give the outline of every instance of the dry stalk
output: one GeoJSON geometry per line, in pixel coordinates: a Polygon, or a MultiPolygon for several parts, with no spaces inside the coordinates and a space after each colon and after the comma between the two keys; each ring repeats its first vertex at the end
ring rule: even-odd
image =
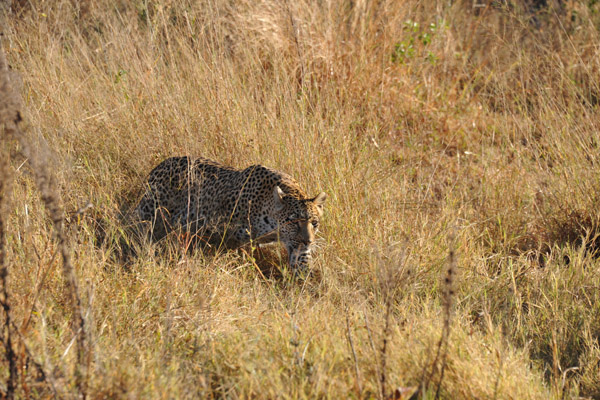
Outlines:
{"type": "Polygon", "coordinates": [[[436,388],[435,399],[439,398],[440,390],[444,375],[447,360],[448,344],[451,327],[451,321],[455,292],[455,287],[454,283],[457,270],[455,243],[454,234],[450,239],[450,245],[448,257],[447,266],[444,271],[442,284],[443,290],[443,295],[442,300],[443,304],[443,322],[442,333],[437,345],[435,356],[428,373],[427,370],[427,365],[424,369],[421,381],[421,390],[425,390],[436,371],[439,363],[440,367],[440,376],[436,388]]]}
{"type": "Polygon", "coordinates": [[[448,258],[448,262],[444,277],[443,307],[444,311],[444,321],[442,336],[440,343],[443,343],[443,352],[441,358],[441,368],[439,381],[436,390],[435,399],[439,398],[440,389],[444,376],[447,358],[449,335],[450,335],[452,311],[455,293],[454,283],[457,270],[455,249],[454,238],[452,238],[448,258]]]}
{"type": "MultiPolygon", "coordinates": [[[[376,361],[377,359],[377,352],[373,338],[372,330],[371,330],[367,316],[366,312],[363,311],[363,320],[364,320],[368,335],[369,343],[374,357],[376,361]]],[[[374,364],[375,366],[375,370],[376,376],[380,376],[379,362],[375,362],[374,364]]],[[[380,398],[383,398],[383,394],[381,392],[381,388],[382,387],[378,386],[379,394],[380,398]]]]}
{"type": "Polygon", "coordinates": [[[39,377],[38,379],[47,383],[55,399],[60,399],[61,397],[58,392],[56,388],[57,386],[51,373],[47,373],[44,369],[41,364],[36,361],[32,353],[29,349],[26,344],[23,336],[19,329],[15,326],[13,321],[12,327],[14,331],[18,337],[23,350],[24,355],[26,359],[26,365],[32,364],[37,372],[39,377]]]}
{"type": "MultiPolygon", "coordinates": [[[[5,314],[5,321],[2,331],[2,339],[5,350],[5,355],[9,365],[9,375],[5,393],[1,396],[10,399],[14,398],[14,394],[18,375],[16,355],[13,348],[11,333],[12,329],[11,330],[10,308],[8,291],[7,287],[8,269],[5,265],[5,257],[3,254],[0,261],[3,265],[0,269],[0,283],[2,287],[0,303],[5,314]]],[[[4,232],[0,233],[3,243],[0,253],[4,253],[5,248],[5,244],[4,232]]]]}
{"type": "Polygon", "coordinates": [[[496,354],[498,358],[498,370],[494,384],[493,397],[494,400],[498,398],[498,394],[500,381],[502,377],[502,371],[504,364],[504,359],[503,355],[506,344],[506,339],[504,335],[504,330],[501,326],[502,352],[497,351],[496,354]]]}
{"type": "Polygon", "coordinates": [[[9,373],[6,391],[3,396],[11,400],[14,396],[18,376],[17,363],[17,356],[14,351],[13,344],[8,283],[9,276],[7,250],[7,227],[10,210],[10,199],[12,191],[12,174],[9,163],[8,146],[9,138],[13,135],[22,119],[19,111],[20,99],[12,89],[8,67],[3,53],[0,49],[0,127],[4,127],[0,132],[0,277],[1,293],[0,304],[5,314],[4,325],[2,329],[2,340],[5,351],[5,355],[9,365],[9,373]]]}
{"type": "MultiPolygon", "coordinates": [[[[55,177],[49,174],[49,170],[46,166],[47,159],[39,154],[32,152],[28,141],[22,136],[19,141],[24,152],[31,162],[35,180],[45,206],[50,216],[54,229],[54,237],[57,242],[57,246],[62,258],[62,270],[66,285],[67,292],[70,298],[71,308],[73,313],[72,322],[72,328],[75,333],[77,345],[76,384],[82,397],[87,398],[87,374],[91,355],[88,346],[87,334],[79,290],[74,267],[71,260],[71,256],[64,225],[64,215],[56,189],[55,177]]],[[[45,149],[44,145],[37,146],[37,150],[45,149]]]]}
{"type": "Polygon", "coordinates": [[[171,352],[172,336],[171,334],[173,322],[173,316],[171,303],[172,301],[172,292],[169,290],[166,297],[166,304],[163,319],[164,317],[164,329],[165,331],[163,337],[163,364],[166,368],[169,365],[171,357],[170,352],[171,352]]]}
{"type": "MultiPolygon", "coordinates": [[[[377,250],[378,279],[385,308],[384,317],[384,325],[382,333],[382,342],[380,351],[379,362],[380,366],[379,373],[380,399],[387,399],[387,359],[391,332],[392,312],[392,307],[398,292],[405,281],[410,271],[407,268],[407,256],[406,249],[404,246],[399,255],[399,259],[397,262],[395,257],[385,257],[377,250]]],[[[394,254],[396,251],[390,249],[390,253],[394,254]]]]}
{"type": "Polygon", "coordinates": [[[355,373],[356,377],[356,382],[359,394],[359,397],[362,396],[363,391],[362,386],[358,361],[350,329],[350,323],[349,318],[348,307],[346,307],[346,333],[348,342],[353,356],[355,373]]]}
{"type": "Polygon", "coordinates": [[[35,139],[29,134],[29,130],[20,128],[22,121],[19,98],[10,82],[10,73],[4,52],[0,49],[0,91],[3,95],[0,104],[0,120],[4,125],[4,134],[2,138],[6,141],[11,138],[16,139],[24,156],[29,160],[35,181],[53,225],[54,231],[53,235],[58,245],[58,250],[62,257],[63,274],[64,276],[73,314],[72,324],[77,340],[77,361],[75,375],[77,387],[82,398],[87,398],[87,374],[91,357],[88,345],[87,334],[75,272],[71,259],[70,251],[64,226],[64,213],[58,196],[56,179],[49,168],[50,152],[42,138],[35,139]]]}
{"type": "Polygon", "coordinates": [[[380,380],[381,392],[384,400],[386,397],[386,387],[387,365],[387,348],[389,339],[390,327],[390,318],[391,304],[392,302],[389,296],[387,297],[385,305],[386,309],[385,314],[385,322],[383,331],[383,335],[381,353],[380,361],[381,363],[381,371],[380,380]]]}

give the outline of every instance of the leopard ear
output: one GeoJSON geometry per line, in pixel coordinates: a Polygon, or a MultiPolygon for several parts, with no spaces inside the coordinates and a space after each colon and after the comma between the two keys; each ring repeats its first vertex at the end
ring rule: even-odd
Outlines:
{"type": "Polygon", "coordinates": [[[324,204],[325,200],[326,202],[327,196],[325,192],[322,192],[316,196],[313,200],[314,203],[317,208],[317,209],[322,216],[324,204]]]}
{"type": "Polygon", "coordinates": [[[275,208],[278,211],[282,209],[284,204],[283,202],[283,198],[285,194],[281,189],[279,186],[275,186],[273,193],[274,198],[275,208]]]}

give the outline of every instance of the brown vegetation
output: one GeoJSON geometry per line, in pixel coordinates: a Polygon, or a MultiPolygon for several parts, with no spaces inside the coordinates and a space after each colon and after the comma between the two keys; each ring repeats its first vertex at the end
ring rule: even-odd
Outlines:
{"type": "Polygon", "coordinates": [[[3,349],[0,353],[0,392],[17,397],[160,398],[494,398],[600,398],[600,240],[599,185],[600,7],[593,2],[543,2],[403,1],[104,1],[47,0],[0,2],[3,49],[12,69],[1,68],[0,252],[3,349]],[[284,270],[285,258],[272,248],[259,255],[248,252],[208,253],[175,240],[157,244],[139,243],[128,227],[127,212],[136,202],[147,172],[163,158],[185,154],[199,155],[241,168],[258,162],[292,174],[310,192],[327,191],[328,200],[314,272],[305,280],[297,280],[284,270]],[[23,99],[9,95],[8,80],[23,99]]]}

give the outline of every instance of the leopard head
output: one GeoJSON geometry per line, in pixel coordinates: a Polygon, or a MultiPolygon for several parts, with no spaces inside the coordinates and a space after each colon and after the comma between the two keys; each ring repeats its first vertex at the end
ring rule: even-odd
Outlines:
{"type": "Polygon", "coordinates": [[[321,216],[323,215],[323,209],[326,198],[326,193],[322,192],[313,198],[299,199],[283,192],[279,186],[275,186],[273,194],[275,206],[275,215],[278,225],[278,234],[280,242],[282,242],[288,251],[289,263],[293,269],[305,269],[310,262],[314,248],[315,236],[318,230],[321,216]]]}

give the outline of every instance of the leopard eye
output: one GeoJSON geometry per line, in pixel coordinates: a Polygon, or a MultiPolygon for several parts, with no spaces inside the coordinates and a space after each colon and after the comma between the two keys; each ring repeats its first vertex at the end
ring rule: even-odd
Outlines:
{"type": "Polygon", "coordinates": [[[311,223],[314,229],[317,229],[319,224],[318,221],[312,221],[311,223]]]}

